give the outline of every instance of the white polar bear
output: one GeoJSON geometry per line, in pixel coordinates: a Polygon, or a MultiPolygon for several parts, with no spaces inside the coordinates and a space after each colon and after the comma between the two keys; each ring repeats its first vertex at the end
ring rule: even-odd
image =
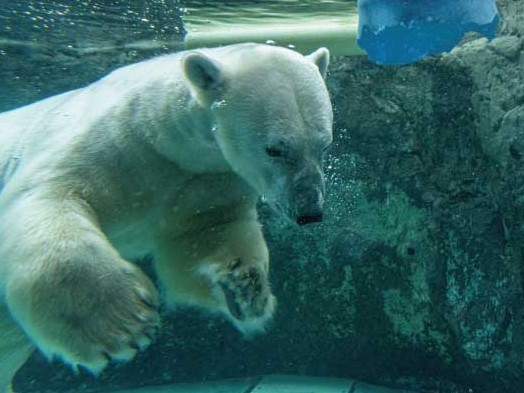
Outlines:
{"type": "Polygon", "coordinates": [[[148,278],[128,260],[151,254],[167,305],[190,304],[223,314],[245,333],[262,330],[274,312],[275,302],[268,283],[268,253],[256,213],[256,200],[261,194],[299,224],[321,220],[324,189],[322,158],[332,139],[332,110],[324,80],[330,55],[324,47],[305,57],[288,49],[264,45],[243,44],[168,55],[122,68],[91,85],[0,115],[0,393],[7,392],[13,375],[36,345],[47,357],[57,356],[73,366],[82,365],[97,373],[112,359],[126,360],[148,344],[159,321],[157,292],[148,278]]]}

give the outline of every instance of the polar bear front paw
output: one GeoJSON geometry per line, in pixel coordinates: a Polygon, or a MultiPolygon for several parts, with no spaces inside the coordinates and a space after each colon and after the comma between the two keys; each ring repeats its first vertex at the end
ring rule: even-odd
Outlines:
{"type": "Polygon", "coordinates": [[[115,268],[110,268],[102,272],[87,268],[79,272],[68,272],[60,276],[53,277],[53,285],[47,280],[39,280],[31,286],[28,292],[26,307],[27,313],[22,314],[21,322],[23,327],[39,348],[49,357],[59,357],[76,369],[81,365],[96,375],[103,370],[111,360],[128,361],[138,352],[150,344],[159,324],[157,293],[152,283],[138,268],[126,262],[115,268]]]}
{"type": "Polygon", "coordinates": [[[244,263],[239,257],[230,262],[225,271],[219,276],[218,283],[222,290],[229,313],[234,323],[239,329],[245,333],[249,333],[255,331],[263,331],[266,323],[273,315],[276,304],[275,297],[272,295],[268,281],[267,273],[258,266],[244,263]]]}

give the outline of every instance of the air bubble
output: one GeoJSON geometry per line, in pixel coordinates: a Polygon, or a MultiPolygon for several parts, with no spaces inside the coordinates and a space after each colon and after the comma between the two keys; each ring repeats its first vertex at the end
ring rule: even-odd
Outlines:
{"type": "Polygon", "coordinates": [[[221,101],[216,101],[211,105],[211,109],[214,110],[216,110],[225,107],[227,104],[225,100],[219,100],[221,101]]]}

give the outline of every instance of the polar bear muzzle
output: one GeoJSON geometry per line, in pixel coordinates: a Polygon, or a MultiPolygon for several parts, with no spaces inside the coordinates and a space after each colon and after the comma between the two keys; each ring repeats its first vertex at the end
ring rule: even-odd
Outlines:
{"type": "Polygon", "coordinates": [[[292,184],[290,195],[290,205],[289,214],[291,219],[300,225],[321,222],[323,217],[323,210],[325,187],[324,176],[318,165],[310,165],[309,167],[302,170],[295,179],[292,184]]]}
{"type": "Polygon", "coordinates": [[[322,212],[321,212],[314,216],[301,216],[297,218],[297,222],[299,225],[303,225],[311,223],[321,222],[323,217],[323,216],[322,212]]]}

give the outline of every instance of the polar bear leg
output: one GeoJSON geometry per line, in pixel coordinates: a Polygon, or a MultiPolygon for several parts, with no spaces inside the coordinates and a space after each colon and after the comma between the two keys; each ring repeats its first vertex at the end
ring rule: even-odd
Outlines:
{"type": "Polygon", "coordinates": [[[0,205],[0,232],[2,236],[0,247],[0,274],[8,307],[14,319],[37,346],[49,357],[58,356],[74,367],[81,364],[96,373],[103,369],[110,359],[128,360],[140,349],[147,345],[158,321],[156,292],[151,282],[139,269],[121,258],[97,226],[89,208],[83,202],[55,194],[43,194],[35,191],[17,199],[4,208],[0,205]]]}
{"type": "Polygon", "coordinates": [[[276,301],[271,292],[268,280],[269,267],[267,247],[259,224],[252,215],[229,223],[211,225],[177,237],[164,237],[157,250],[156,257],[156,268],[165,290],[167,304],[187,303],[203,307],[213,311],[220,311],[241,331],[247,334],[252,332],[263,331],[274,312],[276,301]]]}
{"type": "Polygon", "coordinates": [[[8,393],[12,392],[11,387],[11,381],[16,372],[26,361],[33,351],[34,347],[30,342],[22,331],[11,318],[8,311],[4,306],[0,306],[0,393],[8,393]]]}

